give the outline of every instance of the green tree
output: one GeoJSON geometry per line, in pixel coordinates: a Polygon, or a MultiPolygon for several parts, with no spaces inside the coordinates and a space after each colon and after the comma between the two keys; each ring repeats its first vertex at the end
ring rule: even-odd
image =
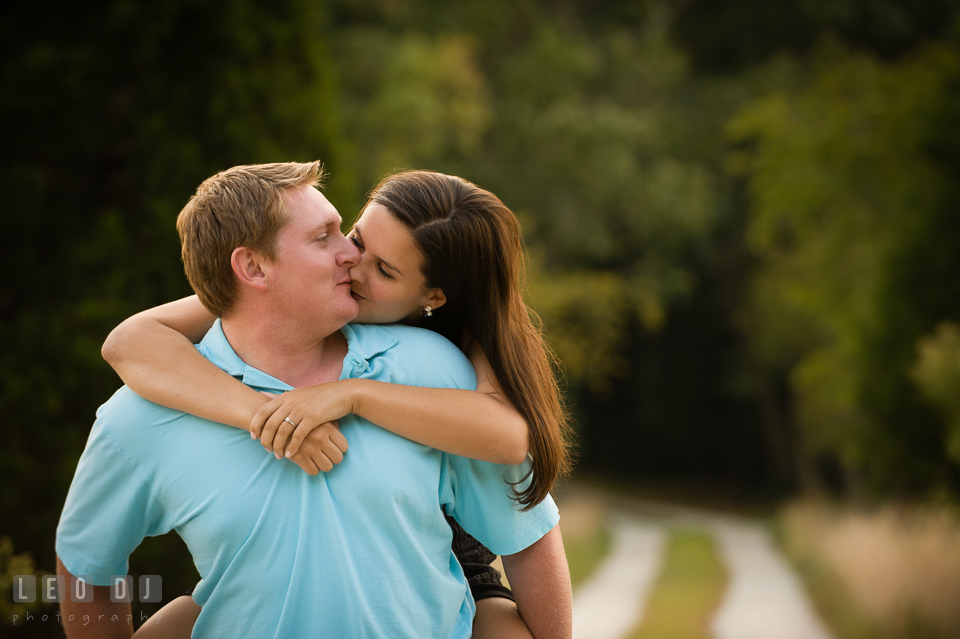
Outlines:
{"type": "Polygon", "coordinates": [[[951,165],[931,151],[932,141],[940,139],[946,105],[955,103],[960,53],[952,44],[929,45],[899,62],[887,64],[829,43],[820,48],[809,69],[791,67],[786,86],[746,107],[729,126],[732,137],[751,145],[732,162],[748,176],[751,202],[748,242],[760,261],[753,284],[752,305],[744,317],[755,360],[768,371],[788,370],[799,419],[811,450],[834,453],[855,478],[863,478],[876,490],[921,491],[949,480],[951,471],[945,457],[943,425],[922,403],[909,377],[917,340],[942,319],[956,316],[960,308],[955,282],[960,266],[951,247],[960,237],[952,203],[958,192],[951,165]]]}
{"type": "MultiPolygon", "coordinates": [[[[8,340],[0,355],[0,404],[6,436],[0,459],[4,480],[0,493],[3,527],[19,548],[30,549],[41,567],[53,569],[53,538],[61,505],[98,405],[119,385],[98,354],[109,328],[137,310],[191,293],[181,270],[175,217],[199,182],[232,164],[322,158],[340,172],[341,132],[337,120],[335,78],[326,45],[327,19],[323,5],[305,0],[286,0],[274,3],[217,0],[146,3],[107,1],[57,7],[27,3],[6,4],[0,24],[4,57],[0,78],[0,118],[4,123],[5,152],[1,160],[10,273],[0,298],[0,327],[8,340]]],[[[156,559],[171,551],[184,579],[190,559],[172,540],[148,546],[156,559]]]]}
{"type": "Polygon", "coordinates": [[[918,356],[911,375],[925,396],[940,408],[948,426],[947,451],[955,462],[960,462],[960,382],[960,325],[954,322],[943,322],[937,326],[933,333],[921,339],[918,345],[918,356]]]}

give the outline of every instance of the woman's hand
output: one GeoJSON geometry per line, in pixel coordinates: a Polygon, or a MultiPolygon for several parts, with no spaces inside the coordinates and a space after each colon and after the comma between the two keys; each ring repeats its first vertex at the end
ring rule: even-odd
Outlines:
{"type": "MultiPolygon", "coordinates": [[[[260,408],[251,422],[250,430],[252,438],[260,438],[261,443],[267,450],[272,450],[278,459],[283,457],[294,458],[305,438],[315,429],[322,425],[353,413],[353,386],[349,383],[357,380],[341,380],[292,390],[275,398],[260,408]]],[[[347,450],[346,441],[337,428],[329,434],[329,439],[341,453],[347,450]]],[[[330,458],[334,464],[342,460],[342,453],[339,459],[330,458]]],[[[336,457],[336,452],[330,451],[336,457]]]]}
{"type": "Polygon", "coordinates": [[[327,472],[343,460],[343,454],[347,449],[347,443],[340,431],[336,422],[326,422],[310,432],[304,440],[297,453],[290,456],[290,460],[299,466],[308,474],[313,476],[322,471],[327,472]]]}

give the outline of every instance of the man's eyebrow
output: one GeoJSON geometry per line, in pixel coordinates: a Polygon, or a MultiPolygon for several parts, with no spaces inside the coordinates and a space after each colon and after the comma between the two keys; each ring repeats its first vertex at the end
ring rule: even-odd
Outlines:
{"type": "Polygon", "coordinates": [[[312,228],[311,234],[315,234],[320,232],[334,227],[339,228],[342,223],[342,219],[338,217],[337,221],[333,220],[323,223],[318,224],[313,230],[312,228]]]}
{"type": "MultiPolygon", "coordinates": [[[[376,256],[379,261],[390,269],[396,272],[401,275],[403,275],[402,271],[385,260],[382,257],[376,256]]],[[[357,236],[360,240],[361,244],[363,243],[362,233],[357,225],[354,224],[353,231],[357,236]]]]}

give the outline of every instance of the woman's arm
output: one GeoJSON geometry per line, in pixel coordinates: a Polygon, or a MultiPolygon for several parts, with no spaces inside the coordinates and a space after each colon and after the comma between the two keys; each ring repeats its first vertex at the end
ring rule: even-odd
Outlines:
{"type": "Polygon", "coordinates": [[[572,594],[568,563],[565,554],[560,529],[558,525],[532,545],[514,554],[501,556],[506,575],[514,594],[520,615],[535,638],[567,639],[572,636],[572,594]]]}
{"type": "Polygon", "coordinates": [[[227,374],[197,352],[193,345],[199,342],[212,325],[215,319],[201,304],[195,295],[142,312],[126,320],[111,332],[102,348],[102,356],[116,371],[124,382],[140,396],[152,402],[246,430],[253,415],[268,399],[227,374]]]}
{"type": "Polygon", "coordinates": [[[525,419],[506,398],[483,350],[469,334],[465,334],[464,349],[475,370],[477,381],[476,391],[407,387],[374,382],[378,387],[364,386],[357,395],[356,414],[397,434],[440,450],[468,458],[505,464],[520,464],[526,460],[529,447],[529,428],[525,419]],[[381,422],[393,422],[384,426],[381,422]]]}
{"type": "MultiPolygon", "coordinates": [[[[126,320],[113,330],[103,345],[102,354],[129,387],[145,399],[210,420],[247,430],[252,417],[268,398],[230,376],[198,353],[193,344],[199,342],[213,324],[215,318],[206,311],[195,295],[142,312],[126,320]]],[[[334,424],[325,424],[311,434],[299,455],[289,457],[310,475],[328,471],[342,460],[348,444],[334,424]]]]}
{"type": "Polygon", "coordinates": [[[303,438],[318,425],[338,419],[347,414],[356,414],[385,429],[422,444],[463,457],[505,464],[520,464],[526,459],[529,446],[529,435],[526,421],[503,396],[483,351],[474,342],[466,351],[477,373],[477,391],[415,387],[363,379],[350,379],[297,389],[281,395],[261,408],[250,425],[251,434],[260,436],[262,444],[279,455],[296,453],[303,438]]]}

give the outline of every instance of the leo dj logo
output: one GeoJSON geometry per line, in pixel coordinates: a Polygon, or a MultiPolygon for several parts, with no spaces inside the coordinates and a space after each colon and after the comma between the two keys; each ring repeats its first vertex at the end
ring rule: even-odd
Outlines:
{"type": "MultiPolygon", "coordinates": [[[[15,575],[13,579],[13,597],[15,603],[34,603],[37,597],[37,580],[35,575],[15,575]]],[[[69,599],[75,603],[88,603],[94,600],[93,576],[80,575],[70,577],[69,599]]],[[[41,601],[49,603],[59,603],[65,600],[66,595],[64,591],[65,577],[57,575],[48,575],[41,578],[41,601]]],[[[161,602],[162,597],[162,581],[160,575],[141,575],[139,579],[139,601],[147,603],[161,602]]],[[[133,578],[129,575],[117,575],[110,578],[109,594],[111,602],[133,602],[133,578]]]]}

